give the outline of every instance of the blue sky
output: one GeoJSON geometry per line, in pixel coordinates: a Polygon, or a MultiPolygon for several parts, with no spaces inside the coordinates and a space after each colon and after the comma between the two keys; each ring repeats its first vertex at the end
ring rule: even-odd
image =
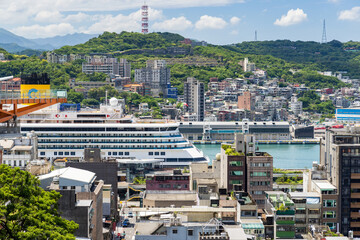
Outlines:
{"type": "MultiPolygon", "coordinates": [[[[327,36],[328,41],[335,39],[342,41],[360,41],[360,0],[354,0],[166,0],[147,0],[150,10],[150,31],[164,31],[175,32],[187,37],[206,41],[217,44],[227,44],[254,40],[254,33],[257,29],[258,40],[271,40],[282,39],[316,41],[320,41],[322,34],[322,21],[326,18],[327,36]]],[[[139,9],[143,2],[139,0],[37,0],[30,1],[26,0],[14,0],[10,1],[0,0],[0,26],[17,34],[29,38],[48,37],[78,32],[91,33],[101,33],[105,31],[119,32],[124,31],[140,31],[140,22],[141,14],[139,9]]]]}

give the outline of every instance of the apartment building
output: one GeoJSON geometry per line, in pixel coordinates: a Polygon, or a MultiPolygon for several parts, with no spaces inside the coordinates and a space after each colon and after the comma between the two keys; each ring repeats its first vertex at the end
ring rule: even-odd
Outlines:
{"type": "Polygon", "coordinates": [[[168,82],[169,84],[170,82],[170,70],[171,69],[166,66],[166,61],[164,60],[148,60],[145,68],[137,69],[135,71],[135,82],[145,84],[150,86],[152,96],[159,96],[162,94],[166,98],[168,82]]]}
{"type": "Polygon", "coordinates": [[[283,238],[287,239],[291,238],[295,238],[295,205],[293,201],[288,197],[286,193],[279,191],[265,191],[267,201],[266,204],[270,206],[274,213],[275,221],[276,224],[275,233],[276,238],[283,238]]]}
{"type": "Polygon", "coordinates": [[[321,217],[321,195],[316,192],[290,192],[289,195],[291,199],[294,203],[295,209],[295,233],[305,234],[310,231],[309,226],[314,225],[319,225],[321,217]]]}
{"type": "MultiPolygon", "coordinates": [[[[339,198],[337,204],[341,220],[340,223],[340,232],[346,235],[351,230],[353,231],[354,237],[360,237],[360,154],[360,128],[355,126],[342,129],[326,129],[325,138],[321,142],[321,148],[320,163],[325,167],[328,179],[337,189],[339,193],[339,198]]],[[[335,218],[337,213],[329,211],[329,214],[335,214],[335,218]]]]}
{"type": "Polygon", "coordinates": [[[247,176],[247,190],[253,197],[260,208],[263,208],[265,204],[265,191],[271,191],[273,188],[273,157],[265,152],[254,152],[246,156],[247,176]]]}
{"type": "Polygon", "coordinates": [[[189,173],[184,173],[179,169],[175,169],[177,170],[163,172],[159,172],[152,174],[150,174],[146,175],[146,190],[158,190],[156,191],[168,190],[189,191],[190,189],[190,184],[189,180],[190,178],[189,173]]]}
{"type": "Polygon", "coordinates": [[[235,134],[234,145],[229,145],[223,144],[221,148],[220,184],[221,188],[227,188],[228,192],[233,191],[246,191],[252,196],[260,208],[264,208],[265,204],[265,192],[273,190],[273,157],[267,153],[263,152],[257,152],[255,145],[255,136],[248,134],[235,134]]]}
{"type": "Polygon", "coordinates": [[[184,83],[184,100],[187,105],[187,112],[191,113],[195,113],[197,116],[197,121],[202,121],[204,120],[205,112],[205,97],[204,93],[205,93],[204,85],[205,84],[194,78],[187,78],[187,82],[184,83]]]}
{"type": "Polygon", "coordinates": [[[131,64],[125,59],[120,59],[119,62],[117,58],[110,58],[102,56],[94,56],[87,62],[82,64],[82,72],[87,74],[91,74],[95,72],[102,73],[104,73],[108,75],[118,75],[121,77],[131,77],[131,64]]]}
{"type": "Polygon", "coordinates": [[[85,170],[68,167],[53,171],[47,174],[39,176],[40,183],[40,187],[46,190],[54,190],[60,193],[62,197],[60,198],[58,203],[60,212],[62,217],[69,220],[72,220],[79,224],[79,228],[75,232],[75,237],[79,237],[103,240],[103,226],[102,222],[103,216],[103,188],[104,182],[101,180],[96,182],[96,174],[85,170]]]}

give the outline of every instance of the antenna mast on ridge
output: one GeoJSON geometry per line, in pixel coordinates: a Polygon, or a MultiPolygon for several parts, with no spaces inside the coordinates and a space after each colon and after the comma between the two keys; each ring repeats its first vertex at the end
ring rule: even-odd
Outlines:
{"type": "Polygon", "coordinates": [[[326,29],[325,20],[324,18],[323,23],[323,30],[322,39],[321,43],[327,43],[326,29]]]}
{"type": "Polygon", "coordinates": [[[144,1],[144,5],[141,7],[142,13],[142,33],[147,34],[148,32],[148,4],[147,6],[145,2],[144,1]]]}

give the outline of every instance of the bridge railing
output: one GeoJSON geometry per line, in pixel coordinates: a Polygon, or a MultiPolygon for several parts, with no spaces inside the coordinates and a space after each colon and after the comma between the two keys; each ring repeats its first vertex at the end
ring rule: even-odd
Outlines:
{"type": "Polygon", "coordinates": [[[67,91],[62,89],[52,89],[42,90],[33,89],[25,91],[16,90],[0,91],[0,99],[46,99],[63,98],[67,98],[67,91]]]}

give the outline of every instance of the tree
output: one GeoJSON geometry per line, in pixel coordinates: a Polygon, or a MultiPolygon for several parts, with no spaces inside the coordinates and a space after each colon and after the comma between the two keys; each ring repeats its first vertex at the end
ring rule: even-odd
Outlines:
{"type": "Polygon", "coordinates": [[[79,225],[72,221],[61,218],[58,212],[57,203],[61,195],[54,191],[46,191],[39,187],[40,181],[29,173],[18,168],[12,168],[3,164],[0,167],[0,239],[75,239],[73,234],[79,225]]]}
{"type": "Polygon", "coordinates": [[[81,103],[83,101],[84,97],[83,93],[72,91],[74,90],[72,90],[68,92],[67,99],[70,102],[77,103],[81,103]]]}
{"type": "Polygon", "coordinates": [[[97,100],[92,98],[87,98],[89,99],[85,99],[82,101],[82,105],[94,107],[92,106],[98,106],[100,104],[98,100],[97,102],[97,100]]]}

